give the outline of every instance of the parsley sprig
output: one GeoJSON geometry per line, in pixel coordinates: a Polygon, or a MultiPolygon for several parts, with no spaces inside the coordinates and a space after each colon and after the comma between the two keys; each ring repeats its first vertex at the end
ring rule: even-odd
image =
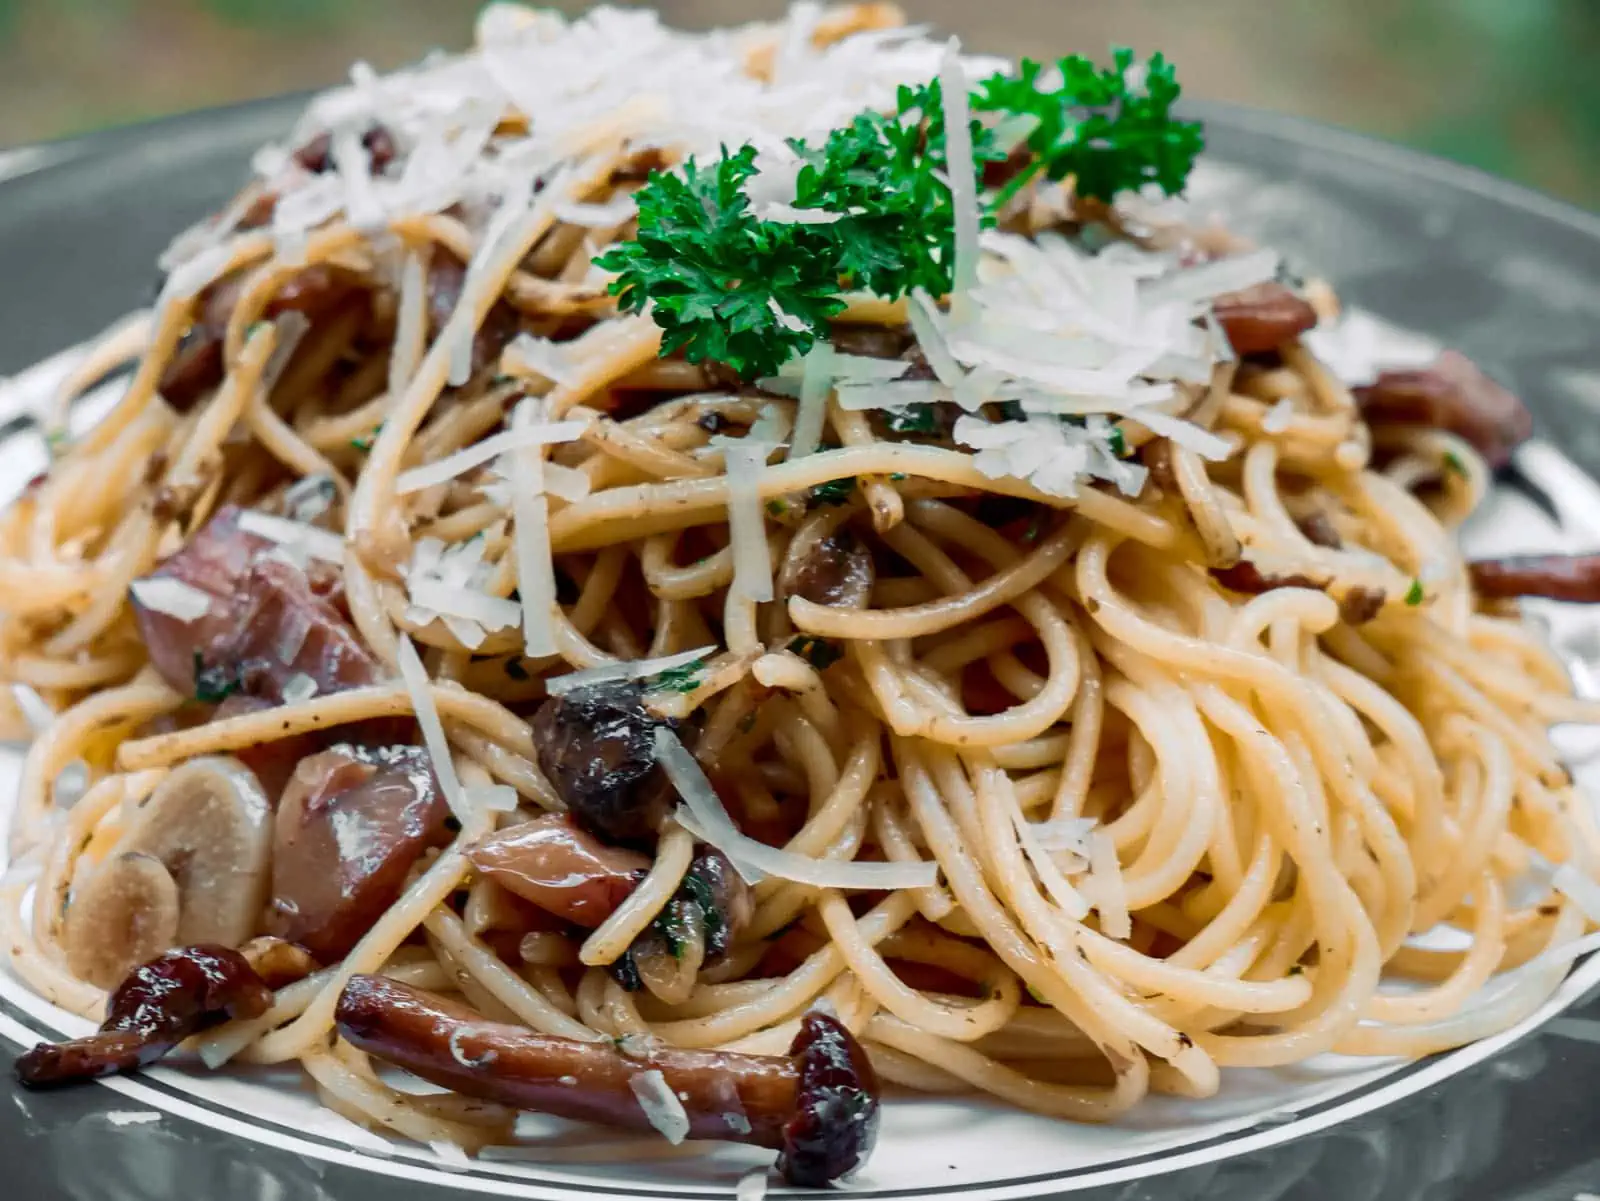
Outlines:
{"type": "MultiPolygon", "coordinates": [[[[637,194],[639,235],[596,260],[618,276],[610,287],[623,311],[649,312],[664,332],[661,354],[725,363],[746,378],[773,375],[785,361],[808,350],[842,308],[841,292],[860,288],[892,300],[918,287],[940,296],[950,288],[955,226],[939,83],[900,89],[895,113],[864,112],[816,147],[798,139],[789,143],[801,162],[793,207],[828,214],[832,219],[813,223],[763,220],[753,212],[745,185],[758,172],[756,148],[724,149],[714,165],[689,160],[679,172],[655,172],[637,194]]],[[[974,170],[1008,157],[994,130],[1024,128],[1028,161],[986,204],[985,221],[1039,173],[1054,181],[1074,176],[1078,195],[1108,200],[1120,192],[1153,184],[1170,194],[1181,190],[1202,144],[1200,127],[1170,115],[1180,90],[1171,65],[1159,54],[1141,64],[1120,48],[1106,69],[1076,55],[1061,60],[1053,71],[1026,59],[1015,76],[998,74],[982,82],[972,94],[974,170]]]]}

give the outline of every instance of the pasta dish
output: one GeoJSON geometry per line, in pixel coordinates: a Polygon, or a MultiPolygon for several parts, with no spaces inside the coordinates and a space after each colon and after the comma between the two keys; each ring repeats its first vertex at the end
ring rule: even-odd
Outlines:
{"type": "Polygon", "coordinates": [[[257,159],[236,201],[172,242],[155,304],[87,348],[41,418],[52,459],[0,519],[0,722],[29,745],[0,900],[10,970],[100,1031],[22,1055],[21,1082],[45,1088],[189,1054],[219,1072],[237,1063],[298,1065],[328,1107],[357,1123],[461,1157],[517,1144],[525,1111],[632,1131],[656,1151],[720,1140],[766,1147],[790,1184],[825,1186],[868,1160],[885,1089],[978,1096],[1073,1122],[1112,1122],[1152,1094],[1212,1096],[1233,1068],[1293,1065],[1323,1054],[1417,1057],[1503,1031],[1547,1000],[1600,923],[1600,833],[1547,731],[1600,718],[1519,611],[1519,597],[1598,600],[1592,559],[1464,560],[1453,535],[1532,424],[1519,401],[1460,354],[1347,382],[1316,357],[1309,335],[1341,317],[1332,287],[1176,204],[1204,141],[1162,56],[1010,63],[973,56],[878,4],[798,5],[780,22],[688,35],[639,10],[599,8],[580,18],[493,3],[470,51],[383,76],[362,65],[257,159]],[[92,425],[68,421],[79,396],[122,371],[120,398],[92,425]]]}

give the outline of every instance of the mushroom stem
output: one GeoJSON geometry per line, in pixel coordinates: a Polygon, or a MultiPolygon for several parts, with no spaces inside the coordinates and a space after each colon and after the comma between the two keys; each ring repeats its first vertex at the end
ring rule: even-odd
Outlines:
{"type": "Polygon", "coordinates": [[[869,1155],[877,1130],[878,1084],[863,1050],[837,1019],[816,1010],[807,1014],[788,1058],[672,1048],[647,1039],[585,1042],[489,1021],[463,1006],[387,978],[357,975],[346,985],[337,1009],[338,1030],[348,1043],[456,1092],[516,1108],[640,1131],[666,1128],[640,1099],[646,1092],[635,1081],[656,1072],[683,1108],[689,1138],[742,1142],[780,1151],[779,1166],[791,1184],[819,1187],[856,1169],[869,1155]]]}
{"type": "Polygon", "coordinates": [[[160,1059],[187,1037],[225,1018],[246,1019],[260,1016],[270,1005],[274,996],[241,954],[226,947],[201,945],[172,950],[135,969],[109,997],[107,1017],[97,1034],[57,1044],[40,1044],[16,1059],[15,1074],[20,1083],[31,1088],[53,1087],[137,1068],[160,1059]]]}

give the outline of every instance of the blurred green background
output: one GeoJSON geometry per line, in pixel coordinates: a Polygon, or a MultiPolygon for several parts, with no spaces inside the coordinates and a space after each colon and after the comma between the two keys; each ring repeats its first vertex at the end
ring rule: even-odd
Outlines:
{"type": "MultiPolygon", "coordinates": [[[[901,0],[912,15],[960,33],[975,48],[1041,57],[1073,50],[1097,53],[1113,40],[1170,54],[1192,93],[1296,113],[1388,137],[1486,168],[1600,209],[1600,0],[901,0]]],[[[0,0],[0,145],[50,138],[177,111],[330,83],[357,57],[387,68],[434,48],[464,45],[479,0],[0,0]]],[[[773,15],[784,0],[663,0],[659,5],[674,22],[695,26],[773,15]]]]}

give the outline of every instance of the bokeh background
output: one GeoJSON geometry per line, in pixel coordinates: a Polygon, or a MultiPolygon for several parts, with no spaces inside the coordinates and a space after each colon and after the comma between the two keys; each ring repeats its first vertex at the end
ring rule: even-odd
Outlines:
{"type": "MultiPolygon", "coordinates": [[[[1042,57],[1074,50],[1097,54],[1112,41],[1169,53],[1192,93],[1296,113],[1415,145],[1517,179],[1593,208],[1600,208],[1600,0],[901,0],[913,16],[959,32],[977,49],[1042,57]]],[[[0,0],[0,144],[16,144],[332,82],[358,57],[384,68],[416,58],[429,49],[463,45],[479,0],[0,0]]],[[[773,15],[784,0],[659,0],[671,20],[693,26],[773,15]]]]}

